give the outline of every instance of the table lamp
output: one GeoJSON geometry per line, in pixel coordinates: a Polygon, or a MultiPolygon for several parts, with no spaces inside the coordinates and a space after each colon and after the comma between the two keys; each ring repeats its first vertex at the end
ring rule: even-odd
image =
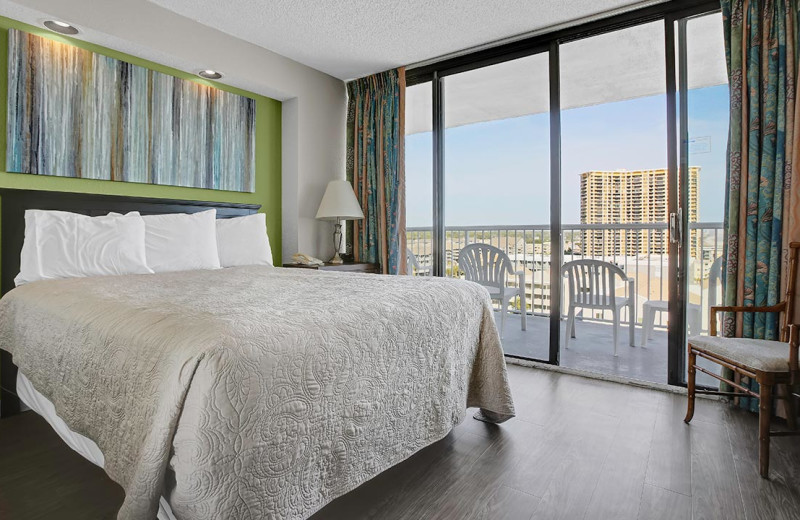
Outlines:
{"type": "Polygon", "coordinates": [[[364,219],[364,215],[356,197],[352,187],[348,181],[344,180],[337,180],[329,182],[315,218],[322,220],[335,221],[334,241],[335,253],[329,263],[336,264],[340,264],[344,262],[339,255],[342,237],[341,224],[342,220],[364,219]]]}

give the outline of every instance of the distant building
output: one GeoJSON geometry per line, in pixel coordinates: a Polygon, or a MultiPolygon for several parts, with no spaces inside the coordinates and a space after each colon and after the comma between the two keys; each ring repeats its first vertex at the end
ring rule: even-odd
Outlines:
{"type": "MultiPolygon", "coordinates": [[[[620,224],[665,223],[669,221],[667,198],[667,169],[643,170],[589,171],[581,174],[581,224],[620,224]]],[[[589,229],[582,232],[583,253],[590,256],[600,256],[652,254],[666,254],[668,247],[668,231],[626,229],[622,225],[620,229],[589,229]]],[[[698,184],[700,167],[690,167],[688,179],[688,222],[697,222],[698,184]]],[[[692,231],[691,254],[695,254],[697,240],[692,231]]]]}

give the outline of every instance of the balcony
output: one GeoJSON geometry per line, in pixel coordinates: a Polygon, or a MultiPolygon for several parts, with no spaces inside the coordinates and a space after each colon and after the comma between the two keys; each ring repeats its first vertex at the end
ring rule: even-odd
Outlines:
{"type": "MultiPolygon", "coordinates": [[[[628,327],[631,317],[623,310],[617,358],[613,356],[612,322],[610,312],[579,311],[576,322],[576,338],[571,340],[568,349],[564,349],[565,319],[561,327],[561,364],[567,367],[658,383],[667,383],[667,312],[655,312],[654,327],[645,345],[642,336],[643,310],[646,302],[666,302],[668,298],[668,281],[669,265],[667,224],[663,223],[642,224],[576,224],[563,226],[563,262],[584,258],[600,260],[615,264],[634,280],[635,320],[635,347],[628,346],[628,327]]],[[[528,358],[547,359],[549,347],[550,285],[550,231],[547,225],[523,226],[452,226],[445,229],[445,265],[447,277],[464,277],[457,265],[458,252],[467,244],[479,242],[488,243],[505,251],[516,268],[525,271],[528,321],[527,331],[521,331],[519,315],[523,312],[516,300],[508,310],[517,316],[507,316],[503,340],[506,354],[528,358]]],[[[723,223],[690,223],[690,259],[688,265],[688,325],[690,334],[707,334],[710,306],[721,302],[721,283],[711,270],[723,253],[723,223]]],[[[431,228],[408,227],[407,244],[422,265],[431,265],[433,248],[431,228]]],[[[626,288],[620,283],[614,290],[622,297],[626,288]]],[[[705,375],[702,384],[715,385],[715,380],[705,375]]],[[[565,318],[567,301],[563,301],[560,315],[565,318]]],[[[516,286],[516,277],[509,277],[509,285],[516,286]]]]}

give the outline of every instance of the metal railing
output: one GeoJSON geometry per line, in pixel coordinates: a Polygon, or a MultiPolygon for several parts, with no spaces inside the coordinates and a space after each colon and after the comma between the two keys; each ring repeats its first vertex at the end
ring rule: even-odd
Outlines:
{"type": "MultiPolygon", "coordinates": [[[[668,300],[669,237],[666,223],[644,223],[640,224],[572,224],[562,226],[562,253],[564,262],[585,258],[596,259],[614,263],[635,280],[637,322],[641,323],[642,305],[647,300],[668,300]]],[[[458,252],[467,244],[479,242],[491,244],[505,251],[517,269],[526,269],[527,312],[534,315],[550,315],[550,225],[494,226],[446,226],[445,231],[445,274],[451,277],[464,277],[457,265],[458,252]]],[[[689,302],[702,308],[702,325],[707,327],[709,290],[720,292],[720,287],[709,280],[711,263],[723,253],[723,223],[710,222],[706,223],[690,223],[690,259],[687,270],[689,302]]],[[[431,265],[433,253],[432,228],[410,227],[406,231],[407,246],[422,265],[431,265]]],[[[602,321],[610,321],[610,315],[596,313],[592,316],[582,316],[602,321]]],[[[656,326],[665,326],[666,313],[657,317],[656,326]]],[[[516,277],[509,277],[509,285],[517,286],[516,277]]],[[[624,292],[624,286],[620,285],[616,290],[624,292]]],[[[521,310],[515,302],[517,312],[521,310]]]]}

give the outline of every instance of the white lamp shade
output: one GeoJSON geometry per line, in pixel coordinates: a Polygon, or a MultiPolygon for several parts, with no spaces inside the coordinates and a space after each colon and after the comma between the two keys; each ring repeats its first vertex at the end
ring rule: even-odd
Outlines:
{"type": "Polygon", "coordinates": [[[360,219],[364,218],[363,212],[357,200],[352,187],[348,181],[344,180],[337,180],[329,182],[319,207],[316,218],[326,220],[334,220],[341,219],[345,220],[360,219]]]}

